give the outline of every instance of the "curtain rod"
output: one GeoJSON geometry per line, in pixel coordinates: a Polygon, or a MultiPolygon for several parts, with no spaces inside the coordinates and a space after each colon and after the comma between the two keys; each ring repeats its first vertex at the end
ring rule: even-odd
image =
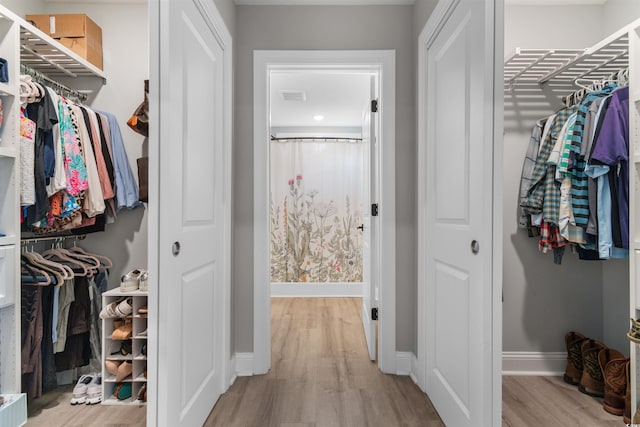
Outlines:
{"type": "Polygon", "coordinates": [[[67,86],[28,66],[24,64],[20,64],[20,70],[21,74],[25,74],[30,76],[37,82],[47,82],[55,90],[66,92],[66,94],[62,92],[62,95],[68,95],[77,97],[81,102],[85,102],[88,98],[87,94],[79,92],[78,90],[70,88],[67,86]]]}

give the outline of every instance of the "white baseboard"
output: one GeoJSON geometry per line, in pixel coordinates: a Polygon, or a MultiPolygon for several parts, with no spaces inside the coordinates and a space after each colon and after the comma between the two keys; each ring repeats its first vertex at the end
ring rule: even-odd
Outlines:
{"type": "Polygon", "coordinates": [[[253,365],[254,363],[254,355],[251,351],[251,353],[236,353],[235,356],[236,374],[241,377],[244,376],[252,376],[254,373],[253,365]]]}
{"type": "Polygon", "coordinates": [[[396,375],[400,375],[405,376],[411,375],[412,364],[412,360],[413,352],[402,352],[396,351],[396,375]]]}
{"type": "Polygon", "coordinates": [[[503,362],[502,371],[502,375],[521,375],[544,376],[558,376],[564,374],[567,361],[567,356],[566,352],[503,352],[502,361],[503,362]]]}
{"type": "Polygon", "coordinates": [[[274,297],[362,297],[363,283],[289,283],[275,282],[271,284],[271,296],[274,297]]]}
{"type": "Polygon", "coordinates": [[[420,366],[417,356],[411,353],[411,370],[410,377],[414,382],[421,390],[425,391],[424,385],[422,382],[424,377],[423,376],[422,368],[420,366]]]}
{"type": "Polygon", "coordinates": [[[227,388],[231,386],[235,381],[237,378],[236,363],[236,359],[235,355],[233,355],[230,360],[228,365],[227,388]]]}

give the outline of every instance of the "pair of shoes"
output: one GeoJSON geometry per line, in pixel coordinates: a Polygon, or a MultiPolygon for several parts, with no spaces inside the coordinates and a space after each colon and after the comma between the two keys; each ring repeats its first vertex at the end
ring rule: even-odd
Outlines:
{"type": "Polygon", "coordinates": [[[137,396],[137,400],[144,402],[148,401],[147,400],[147,385],[145,382],[140,389],[137,396]]]}
{"type": "Polygon", "coordinates": [[[148,271],[140,269],[135,269],[130,271],[121,277],[120,291],[125,292],[130,292],[138,290],[146,291],[148,288],[148,271]]]}
{"type": "Polygon", "coordinates": [[[132,354],[132,343],[130,339],[126,340],[122,340],[119,349],[110,353],[111,356],[119,355],[126,356],[132,354]]]}
{"type": "Polygon", "coordinates": [[[78,380],[72,392],[72,397],[70,401],[70,405],[82,404],[87,403],[87,400],[89,389],[91,389],[92,395],[91,394],[92,404],[95,399],[96,387],[100,389],[100,401],[101,399],[101,374],[87,374],[81,376],[78,380]]]}
{"type": "Polygon", "coordinates": [[[126,317],[131,315],[133,311],[132,302],[132,298],[126,298],[122,300],[116,301],[106,305],[101,311],[99,315],[100,319],[119,318],[126,317]]]}
{"type": "Polygon", "coordinates": [[[147,337],[147,329],[145,329],[145,330],[139,333],[138,336],[141,337],[147,337]]]}
{"type": "Polygon", "coordinates": [[[119,400],[124,400],[130,398],[132,394],[132,386],[130,382],[126,382],[122,383],[122,382],[117,384],[113,392],[113,396],[117,398],[119,400]]]}
{"type": "Polygon", "coordinates": [[[94,379],[87,387],[86,404],[90,405],[93,404],[99,404],[102,400],[102,378],[101,374],[97,374],[94,379]]]}
{"type": "Polygon", "coordinates": [[[112,340],[128,340],[132,337],[133,325],[131,319],[127,318],[128,319],[116,319],[113,323],[114,329],[111,336],[112,340]]]}
{"type": "Polygon", "coordinates": [[[105,361],[105,370],[109,373],[115,376],[115,382],[121,382],[127,378],[132,374],[133,370],[133,366],[132,361],[128,360],[127,361],[111,360],[109,359],[105,361]]]}

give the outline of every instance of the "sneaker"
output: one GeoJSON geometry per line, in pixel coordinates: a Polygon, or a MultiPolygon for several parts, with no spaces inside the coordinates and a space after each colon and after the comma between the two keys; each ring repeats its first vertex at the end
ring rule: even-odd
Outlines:
{"type": "Polygon", "coordinates": [[[139,289],[140,278],[142,271],[138,269],[133,269],[135,270],[130,271],[121,277],[120,291],[125,292],[130,292],[135,291],[139,289]]]}
{"type": "Polygon", "coordinates": [[[87,391],[88,385],[93,381],[94,375],[90,374],[88,375],[82,375],[78,380],[72,392],[71,405],[82,404],[86,403],[87,391]]]}
{"type": "Polygon", "coordinates": [[[143,269],[139,279],[139,290],[142,291],[147,292],[148,290],[148,271],[144,270],[143,269]]]}
{"type": "Polygon", "coordinates": [[[100,374],[96,374],[91,382],[87,387],[86,404],[90,405],[91,404],[99,404],[102,400],[102,378],[100,374]]]}

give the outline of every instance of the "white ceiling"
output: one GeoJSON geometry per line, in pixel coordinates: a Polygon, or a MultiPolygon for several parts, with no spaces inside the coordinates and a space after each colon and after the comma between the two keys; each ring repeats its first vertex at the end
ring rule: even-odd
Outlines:
{"type": "Polygon", "coordinates": [[[316,127],[320,126],[343,127],[359,127],[362,123],[362,114],[370,100],[370,75],[350,73],[304,72],[272,72],[271,77],[270,99],[271,103],[271,127],[316,127]],[[281,92],[283,91],[304,90],[306,94],[306,101],[284,101],[281,92]],[[313,115],[323,115],[325,120],[319,121],[314,120],[313,115]]]}

